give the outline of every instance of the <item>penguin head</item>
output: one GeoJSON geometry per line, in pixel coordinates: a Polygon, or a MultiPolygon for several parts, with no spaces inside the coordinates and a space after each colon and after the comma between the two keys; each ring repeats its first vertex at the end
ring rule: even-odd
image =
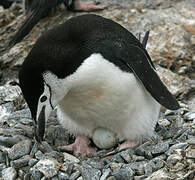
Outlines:
{"type": "Polygon", "coordinates": [[[32,117],[35,122],[35,136],[38,141],[44,140],[43,139],[44,134],[45,122],[49,117],[49,116],[59,102],[61,101],[68,91],[69,90],[65,87],[61,87],[63,86],[62,80],[59,78],[53,73],[49,71],[45,71],[45,68],[39,63],[32,63],[35,61],[29,60],[28,61],[28,57],[23,64],[19,74],[19,79],[21,90],[31,112],[32,117]]]}

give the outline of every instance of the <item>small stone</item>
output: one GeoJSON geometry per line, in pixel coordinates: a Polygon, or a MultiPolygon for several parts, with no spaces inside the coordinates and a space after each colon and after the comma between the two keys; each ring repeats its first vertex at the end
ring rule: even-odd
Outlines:
{"type": "Polygon", "coordinates": [[[101,175],[101,171],[97,169],[93,168],[86,163],[83,162],[81,168],[82,168],[81,171],[82,177],[86,180],[91,180],[93,177],[93,180],[99,180],[101,175]]]}
{"type": "Polygon", "coordinates": [[[100,127],[100,128],[95,129],[92,137],[94,143],[98,148],[103,149],[109,149],[113,147],[118,143],[118,139],[116,135],[116,134],[109,130],[110,129],[100,127]]]}
{"type": "Polygon", "coordinates": [[[83,177],[79,176],[81,177],[77,178],[77,180],[84,180],[83,177]]]}
{"type": "Polygon", "coordinates": [[[195,159],[195,149],[194,149],[191,147],[189,147],[186,151],[186,157],[191,159],[195,159]]]}
{"type": "Polygon", "coordinates": [[[145,175],[148,176],[152,174],[153,172],[154,163],[151,161],[145,164],[145,169],[144,167],[145,171],[145,175]]]}
{"type": "Polygon", "coordinates": [[[119,155],[118,153],[114,155],[111,159],[112,162],[123,163],[125,163],[124,159],[122,158],[120,154],[119,155]]]}
{"type": "Polygon", "coordinates": [[[69,176],[69,180],[75,180],[79,177],[81,173],[79,171],[75,171],[77,172],[72,173],[70,177],[69,176]]]}
{"type": "Polygon", "coordinates": [[[16,144],[10,149],[8,153],[8,157],[12,160],[18,159],[19,158],[30,153],[31,147],[31,141],[29,140],[24,140],[16,144]]]}
{"type": "Polygon", "coordinates": [[[135,162],[124,166],[128,166],[138,175],[143,175],[144,173],[144,166],[146,162],[142,162],[144,161],[140,162],[135,162]]]}
{"type": "Polygon", "coordinates": [[[185,74],[187,72],[188,68],[187,66],[183,66],[179,68],[178,73],[179,74],[185,74]]]}
{"type": "Polygon", "coordinates": [[[112,173],[113,176],[118,180],[118,179],[125,180],[132,180],[134,175],[134,171],[130,168],[131,167],[127,165],[118,170],[112,173]]]}
{"type": "Polygon", "coordinates": [[[28,163],[29,166],[31,167],[35,165],[38,161],[37,159],[30,159],[28,163]]]}
{"type": "Polygon", "coordinates": [[[146,179],[148,180],[172,180],[172,178],[171,178],[166,170],[167,169],[161,169],[155,172],[146,179]]]}
{"type": "Polygon", "coordinates": [[[169,126],[171,124],[170,121],[169,121],[166,119],[162,118],[158,120],[158,124],[163,127],[169,126]]]}
{"type": "Polygon", "coordinates": [[[13,167],[11,167],[4,169],[2,172],[2,179],[5,180],[15,180],[17,176],[17,172],[16,171],[13,167]]]}
{"type": "Polygon", "coordinates": [[[43,173],[38,170],[34,165],[31,169],[30,167],[29,174],[30,174],[32,179],[37,179],[38,180],[42,178],[43,177],[43,173]]]}
{"type": "Polygon", "coordinates": [[[169,149],[169,143],[167,142],[162,142],[164,143],[160,143],[152,146],[151,150],[152,154],[159,154],[163,153],[169,149]]]}
{"type": "Polygon", "coordinates": [[[164,166],[164,161],[160,158],[162,157],[157,157],[151,160],[151,162],[152,162],[154,166],[153,165],[153,170],[156,171],[164,166]]]}
{"type": "Polygon", "coordinates": [[[118,180],[113,176],[111,176],[106,179],[107,180],[118,180]]]}
{"type": "Polygon", "coordinates": [[[35,158],[40,160],[44,158],[45,156],[39,149],[35,154],[35,158]]]}
{"type": "Polygon", "coordinates": [[[57,175],[59,168],[59,166],[58,162],[54,159],[42,159],[36,164],[36,168],[45,175],[46,178],[50,178],[56,175],[57,175]]]}
{"type": "Polygon", "coordinates": [[[189,120],[190,121],[195,119],[195,112],[189,112],[184,115],[184,119],[189,120]]]}
{"type": "Polygon", "coordinates": [[[138,161],[142,161],[146,159],[142,156],[133,155],[132,157],[132,161],[136,161],[134,162],[138,161]]]}
{"type": "Polygon", "coordinates": [[[135,151],[136,155],[143,156],[147,158],[148,159],[152,159],[153,157],[151,151],[152,151],[152,147],[148,145],[144,144],[141,145],[135,149],[135,151]]]}
{"type": "Polygon", "coordinates": [[[87,159],[87,164],[88,164],[94,168],[99,169],[100,170],[104,168],[104,164],[101,162],[96,161],[91,159],[89,159],[88,161],[87,159]]]}
{"type": "Polygon", "coordinates": [[[16,137],[8,137],[0,136],[0,144],[6,146],[7,147],[11,147],[16,144],[20,142],[22,140],[20,138],[16,137]]]}
{"type": "Polygon", "coordinates": [[[179,143],[177,144],[176,144],[170,147],[165,153],[165,154],[169,156],[170,155],[171,155],[174,150],[179,149],[184,149],[189,145],[186,143],[179,143]]]}
{"type": "Polygon", "coordinates": [[[81,161],[79,159],[72,155],[65,152],[63,153],[64,157],[64,161],[67,162],[71,162],[78,163],[81,161]]]}
{"type": "Polygon", "coordinates": [[[114,172],[120,169],[124,164],[122,163],[111,162],[109,165],[112,171],[114,172]]]}
{"type": "Polygon", "coordinates": [[[103,169],[102,173],[102,177],[101,175],[100,180],[106,180],[108,176],[112,175],[111,174],[111,169],[107,168],[109,169],[103,169]]]}
{"type": "Polygon", "coordinates": [[[132,161],[132,157],[134,154],[135,153],[134,150],[130,149],[128,149],[126,150],[121,152],[120,154],[123,159],[128,163],[130,163],[132,161]]]}
{"type": "Polygon", "coordinates": [[[168,164],[172,166],[176,164],[178,162],[182,160],[183,158],[181,155],[177,154],[171,154],[167,159],[167,164],[168,164]]]}
{"type": "Polygon", "coordinates": [[[23,170],[19,169],[18,172],[18,176],[22,179],[24,179],[24,176],[25,174],[23,170]]]}
{"type": "Polygon", "coordinates": [[[58,174],[58,179],[61,180],[69,180],[69,175],[63,172],[59,171],[58,174]]]}
{"type": "Polygon", "coordinates": [[[30,159],[30,156],[28,155],[25,156],[19,159],[12,161],[11,162],[11,166],[16,169],[18,169],[22,167],[27,166],[30,159]]]}

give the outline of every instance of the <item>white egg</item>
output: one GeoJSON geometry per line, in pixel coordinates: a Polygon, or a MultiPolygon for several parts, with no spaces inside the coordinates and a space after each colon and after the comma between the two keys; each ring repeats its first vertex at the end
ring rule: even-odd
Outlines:
{"type": "Polygon", "coordinates": [[[113,147],[114,146],[118,143],[118,138],[117,138],[115,133],[108,129],[106,128],[100,127],[95,129],[92,137],[94,143],[98,148],[103,149],[108,149],[113,147]]]}

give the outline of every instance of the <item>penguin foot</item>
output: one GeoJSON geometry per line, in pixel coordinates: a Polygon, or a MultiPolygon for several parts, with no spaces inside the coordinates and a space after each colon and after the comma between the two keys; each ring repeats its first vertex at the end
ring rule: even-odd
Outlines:
{"type": "Polygon", "coordinates": [[[121,151],[129,148],[133,148],[137,146],[139,143],[138,141],[134,140],[128,140],[119,145],[118,150],[121,151]]]}
{"type": "Polygon", "coordinates": [[[70,152],[74,154],[75,155],[79,155],[84,156],[96,154],[96,150],[93,148],[89,146],[90,141],[87,136],[82,135],[78,135],[74,143],[66,146],[61,146],[57,148],[61,151],[63,151],[70,152]]]}
{"type": "Polygon", "coordinates": [[[81,0],[76,0],[74,4],[74,10],[77,11],[93,11],[102,10],[106,7],[98,4],[100,3],[96,3],[95,1],[90,1],[84,2],[81,0]]]}

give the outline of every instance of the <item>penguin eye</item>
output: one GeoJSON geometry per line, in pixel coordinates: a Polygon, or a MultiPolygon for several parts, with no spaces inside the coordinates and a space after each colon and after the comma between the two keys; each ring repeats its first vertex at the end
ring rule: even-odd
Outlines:
{"type": "Polygon", "coordinates": [[[46,96],[42,96],[40,100],[41,103],[46,101],[47,99],[47,97],[46,96]]]}

